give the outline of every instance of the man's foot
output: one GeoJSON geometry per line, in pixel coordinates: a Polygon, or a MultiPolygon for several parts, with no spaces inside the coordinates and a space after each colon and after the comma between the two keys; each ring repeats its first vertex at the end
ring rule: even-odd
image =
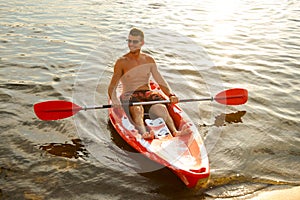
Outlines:
{"type": "Polygon", "coordinates": [[[151,133],[147,132],[143,134],[142,133],[142,138],[147,140],[151,140],[154,139],[155,136],[153,131],[151,131],[149,132],[151,133]]]}
{"type": "Polygon", "coordinates": [[[174,137],[178,136],[189,135],[187,134],[192,134],[193,132],[189,125],[188,124],[184,124],[186,125],[183,125],[182,129],[179,131],[174,131],[173,134],[174,137]]]}

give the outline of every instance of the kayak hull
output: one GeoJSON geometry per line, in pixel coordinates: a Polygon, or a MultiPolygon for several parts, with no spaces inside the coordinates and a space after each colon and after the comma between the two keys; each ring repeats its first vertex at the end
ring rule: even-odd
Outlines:
{"type": "MultiPolygon", "coordinates": [[[[187,187],[192,188],[201,183],[200,185],[208,180],[210,173],[209,162],[205,146],[199,133],[195,125],[194,124],[177,104],[168,104],[167,106],[170,114],[178,130],[180,130],[182,126],[187,125],[192,129],[193,133],[191,134],[175,137],[170,134],[165,137],[148,140],[143,139],[128,116],[126,114],[122,108],[109,108],[109,119],[117,132],[130,146],[150,159],[169,168],[173,173],[177,175],[187,187]]],[[[161,91],[158,85],[152,81],[151,84],[151,89],[158,91],[166,97],[161,91]]],[[[121,93],[121,87],[117,87],[120,89],[116,92],[119,96],[121,93]]]]}

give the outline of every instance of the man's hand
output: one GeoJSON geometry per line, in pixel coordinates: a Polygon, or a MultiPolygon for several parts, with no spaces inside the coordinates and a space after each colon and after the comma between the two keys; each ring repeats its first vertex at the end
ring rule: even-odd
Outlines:
{"type": "Polygon", "coordinates": [[[179,102],[179,100],[177,96],[173,95],[169,97],[170,102],[173,104],[175,104],[179,102]]]}

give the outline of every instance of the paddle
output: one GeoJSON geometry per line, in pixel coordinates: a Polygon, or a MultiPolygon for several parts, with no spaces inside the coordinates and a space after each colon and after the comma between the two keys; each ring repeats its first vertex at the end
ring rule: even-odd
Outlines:
{"type": "MultiPolygon", "coordinates": [[[[38,103],[34,105],[34,111],[38,118],[42,120],[57,120],[66,118],[74,115],[78,112],[82,110],[100,109],[111,108],[114,106],[110,104],[91,107],[82,107],[71,102],[60,100],[54,100],[48,101],[38,103]]],[[[244,89],[237,88],[231,89],[218,93],[215,97],[199,99],[182,99],[178,102],[184,102],[205,101],[212,101],[214,100],[221,104],[230,105],[238,105],[246,103],[248,99],[248,91],[244,89]]],[[[138,102],[127,104],[122,105],[124,106],[126,105],[131,106],[138,105],[142,105],[161,104],[159,103],[166,104],[171,102],[168,100],[159,100],[161,101],[138,102]]]]}

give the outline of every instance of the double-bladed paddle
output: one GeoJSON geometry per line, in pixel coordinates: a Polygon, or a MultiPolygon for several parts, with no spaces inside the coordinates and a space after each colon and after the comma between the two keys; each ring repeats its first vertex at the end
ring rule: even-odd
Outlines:
{"type": "MultiPolygon", "coordinates": [[[[57,120],[66,118],[74,115],[78,112],[82,110],[102,109],[115,107],[111,104],[91,107],[82,107],[74,103],[62,100],[53,100],[37,103],[34,106],[34,111],[38,118],[42,120],[57,120]]],[[[221,104],[230,105],[240,105],[246,103],[248,99],[248,90],[239,88],[235,88],[219,92],[215,97],[198,99],[179,99],[179,102],[183,102],[206,101],[215,101],[221,104]]],[[[123,104],[123,106],[147,105],[158,104],[167,104],[171,102],[168,100],[159,100],[161,101],[137,102],[127,104],[123,104]]]]}

